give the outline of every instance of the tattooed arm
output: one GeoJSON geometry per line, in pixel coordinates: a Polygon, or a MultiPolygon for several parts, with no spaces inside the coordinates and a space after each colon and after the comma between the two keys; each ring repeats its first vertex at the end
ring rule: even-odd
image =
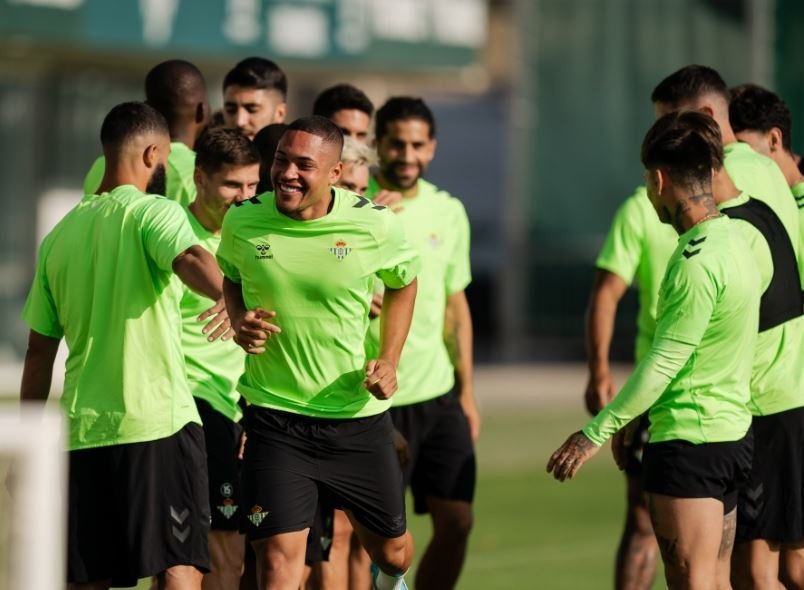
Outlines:
{"type": "Polygon", "coordinates": [[[578,431],[570,436],[561,447],[558,448],[551,456],[547,465],[547,473],[553,472],[555,479],[563,482],[567,479],[572,479],[583,464],[589,459],[597,453],[600,447],[595,444],[580,431],[578,431]]]}
{"type": "Polygon", "coordinates": [[[469,424],[473,440],[476,440],[480,432],[481,422],[473,391],[473,330],[471,314],[464,290],[449,295],[446,305],[444,327],[444,339],[455,371],[456,383],[459,392],[460,402],[469,424]]]}

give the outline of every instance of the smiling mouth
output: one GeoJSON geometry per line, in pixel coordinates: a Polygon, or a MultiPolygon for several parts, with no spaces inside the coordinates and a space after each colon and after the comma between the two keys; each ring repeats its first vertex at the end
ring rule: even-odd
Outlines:
{"type": "Polygon", "coordinates": [[[302,191],[301,186],[292,185],[281,182],[277,184],[277,189],[281,192],[287,194],[292,194],[301,193],[302,191]]]}

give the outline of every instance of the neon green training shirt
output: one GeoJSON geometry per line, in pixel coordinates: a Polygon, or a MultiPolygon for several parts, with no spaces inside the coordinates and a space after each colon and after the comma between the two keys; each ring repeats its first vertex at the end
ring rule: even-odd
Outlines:
{"type": "MultiPolygon", "coordinates": [[[[791,190],[798,210],[799,222],[799,227],[802,238],[802,248],[804,248],[804,181],[793,186],[791,190]]],[[[803,251],[801,255],[804,255],[803,251]]]]}
{"type": "MultiPolygon", "coordinates": [[[[781,412],[804,406],[804,397],[802,390],[804,383],[804,362],[801,362],[802,342],[804,335],[804,317],[799,317],[758,333],[751,379],[751,400],[748,406],[754,416],[762,416],[781,412]]],[[[760,290],[763,294],[773,278],[774,267],[770,249],[765,238],[760,231],[749,222],[739,219],[732,219],[742,232],[752,250],[760,275],[760,290]]],[[[743,193],[737,197],[718,205],[721,210],[742,205],[748,202],[749,198],[747,194],[743,193]]]]}
{"type": "Polygon", "coordinates": [[[697,224],[680,237],[678,247],[672,255],[660,291],[656,335],[650,350],[613,401],[584,427],[583,433],[596,444],[600,445],[635,418],[650,408],[650,443],[682,439],[696,444],[740,440],[751,424],[749,384],[759,320],[760,276],[749,245],[735,224],[725,216],[697,224]]]}
{"type": "Polygon", "coordinates": [[[263,354],[247,355],[245,372],[240,379],[238,389],[251,404],[308,416],[340,419],[376,415],[386,410],[391,402],[375,399],[364,387],[366,360],[364,345],[369,322],[368,315],[375,274],[390,288],[399,289],[415,280],[419,265],[417,254],[406,241],[401,223],[391,211],[343,189],[332,188],[333,202],[328,215],[309,221],[294,220],[278,211],[273,193],[264,193],[229,210],[225,217],[217,257],[225,277],[241,285],[246,309],[260,308],[278,313],[271,321],[283,331],[270,337],[263,354]]]}
{"type": "Polygon", "coordinates": [[[162,197],[142,193],[133,186],[121,186],[101,195],[86,195],[45,238],[40,248],[36,274],[22,315],[32,330],[51,338],[65,337],[69,352],[61,404],[69,422],[69,450],[157,440],[172,435],[189,422],[201,422],[187,384],[181,344],[180,287],[173,278],[172,263],[179,254],[198,242],[180,206],[162,197]]]}
{"type": "Polygon", "coordinates": [[[678,236],[672,227],[660,221],[648,198],[645,187],[641,185],[618,209],[596,262],[596,268],[616,274],[628,284],[636,283],[638,287],[639,301],[635,355],[637,363],[645,356],[653,340],[656,327],[656,316],[660,284],[667,268],[667,262],[678,244],[678,236]]]}
{"type": "Polygon", "coordinates": [[[729,176],[737,188],[754,198],[762,201],[771,207],[785,227],[792,242],[798,263],[799,274],[804,287],[804,257],[801,252],[803,236],[799,220],[799,211],[788,184],[778,165],[771,159],[754,151],[748,144],[741,142],[734,142],[724,146],[724,166],[729,176]]]}
{"type": "MultiPolygon", "coordinates": [[[[195,158],[195,152],[183,143],[179,142],[172,142],[166,170],[166,195],[168,199],[178,202],[183,208],[195,200],[196,192],[194,180],[195,158]]],[[[100,185],[105,171],[105,159],[103,155],[95,160],[84,180],[83,189],[85,194],[94,194],[100,185]]]]}
{"type": "MultiPolygon", "coordinates": [[[[219,338],[212,342],[208,342],[208,336],[202,333],[202,329],[208,321],[198,322],[197,317],[216,303],[183,285],[183,293],[181,303],[182,325],[182,345],[186,365],[187,377],[192,395],[209,403],[211,407],[233,421],[239,421],[242,416],[242,412],[238,403],[240,396],[236,389],[237,382],[244,369],[245,353],[233,340],[224,341],[219,338]]],[[[188,208],[184,210],[199,244],[215,256],[220,243],[220,236],[205,229],[188,208]]]]}
{"type": "MultiPolygon", "coordinates": [[[[403,200],[396,212],[403,226],[408,241],[417,252],[422,263],[418,278],[416,304],[409,334],[404,347],[398,370],[399,389],[392,399],[392,406],[410,405],[438,397],[448,392],[454,384],[454,370],[443,336],[446,303],[448,297],[465,289],[471,281],[470,256],[470,229],[467,215],[460,201],[423,179],[418,179],[417,196],[403,200]]],[[[379,333],[372,330],[369,334],[370,350],[379,350],[379,333]]],[[[380,189],[373,177],[365,197],[372,198],[380,189]]]]}

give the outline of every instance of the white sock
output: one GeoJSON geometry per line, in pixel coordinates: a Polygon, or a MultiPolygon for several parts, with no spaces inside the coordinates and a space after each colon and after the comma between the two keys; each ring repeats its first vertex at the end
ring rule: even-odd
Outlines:
{"type": "Polygon", "coordinates": [[[380,569],[375,582],[377,590],[406,590],[407,586],[404,579],[404,573],[398,576],[394,576],[387,574],[380,569]]]}

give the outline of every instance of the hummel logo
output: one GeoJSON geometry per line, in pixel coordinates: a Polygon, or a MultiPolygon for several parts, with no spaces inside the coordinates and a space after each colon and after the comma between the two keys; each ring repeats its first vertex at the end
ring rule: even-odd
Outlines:
{"type": "Polygon", "coordinates": [[[256,259],[273,259],[273,255],[270,251],[271,247],[269,244],[259,243],[255,245],[257,252],[255,256],[256,259]]]}
{"type": "MultiPolygon", "coordinates": [[[[700,248],[693,250],[685,250],[681,253],[688,259],[700,253],[702,248],[700,248]]],[[[688,242],[688,246],[692,247],[697,246],[701,244],[706,240],[706,236],[696,239],[692,239],[688,242]]]]}
{"type": "MultiPolygon", "coordinates": [[[[359,202],[352,207],[356,208],[362,208],[371,203],[372,202],[365,198],[366,197],[357,196],[359,202]]],[[[387,207],[380,205],[372,205],[372,209],[378,210],[382,210],[387,207]]]]}
{"type": "Polygon", "coordinates": [[[799,209],[804,208],[804,195],[800,195],[802,196],[795,196],[795,198],[797,205],[799,209]]]}
{"type": "Polygon", "coordinates": [[[244,201],[234,202],[235,207],[240,207],[247,203],[258,204],[256,205],[262,204],[260,200],[259,201],[258,196],[255,196],[251,198],[244,201]]]}

